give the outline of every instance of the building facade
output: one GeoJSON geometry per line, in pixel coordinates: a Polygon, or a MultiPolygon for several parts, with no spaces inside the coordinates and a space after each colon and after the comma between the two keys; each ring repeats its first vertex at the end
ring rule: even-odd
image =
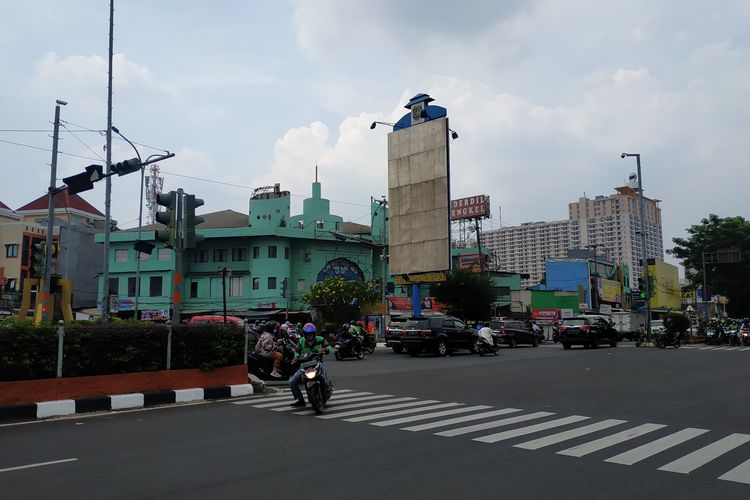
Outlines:
{"type": "MultiPolygon", "coordinates": [[[[591,199],[584,196],[568,205],[569,219],[550,222],[535,222],[488,231],[482,235],[483,243],[496,256],[495,262],[498,269],[529,274],[523,281],[523,286],[529,286],[543,280],[546,260],[566,257],[569,251],[575,249],[593,249],[596,254],[626,264],[631,273],[629,282],[636,283],[641,273],[640,261],[641,257],[639,208],[637,192],[632,186],[615,187],[616,194],[608,196],[597,196],[591,199]]],[[[646,257],[663,260],[664,253],[661,214],[659,200],[644,198],[644,219],[646,231],[646,257]]]]}
{"type": "MultiPolygon", "coordinates": [[[[248,214],[227,210],[201,215],[205,221],[197,227],[197,233],[205,238],[182,254],[181,310],[184,315],[222,311],[225,296],[227,311],[239,313],[260,310],[298,310],[307,306],[300,300],[313,284],[329,276],[341,275],[347,279],[370,280],[387,276],[386,266],[380,258],[385,244],[387,213],[377,201],[371,202],[371,227],[344,222],[342,217],[330,213],[330,201],[321,197],[321,184],[316,182],[312,184],[312,196],[303,201],[303,214],[291,216],[290,211],[290,193],[280,189],[279,185],[256,189],[250,197],[248,214]]],[[[172,304],[175,275],[175,252],[156,241],[154,232],[164,227],[157,224],[141,228],[141,239],[157,245],[152,254],[137,253],[133,246],[138,237],[136,229],[111,233],[109,257],[110,277],[109,284],[110,304],[114,306],[113,312],[123,317],[133,317],[136,292],[136,259],[139,254],[141,286],[138,298],[138,317],[165,319],[172,304]]],[[[103,236],[99,234],[96,241],[103,242],[103,236]]]]}

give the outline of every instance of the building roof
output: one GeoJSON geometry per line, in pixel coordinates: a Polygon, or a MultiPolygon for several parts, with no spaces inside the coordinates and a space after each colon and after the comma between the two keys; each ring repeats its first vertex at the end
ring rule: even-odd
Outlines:
{"type": "Polygon", "coordinates": [[[6,209],[10,210],[10,207],[9,207],[1,201],[0,202],[0,209],[6,209]]]}
{"type": "MultiPolygon", "coordinates": [[[[77,194],[69,194],[65,189],[54,196],[55,209],[73,209],[100,217],[105,217],[102,213],[89,203],[77,194]]],[[[17,209],[18,213],[42,210],[47,210],[48,206],[48,195],[44,194],[38,198],[17,209]]]]}
{"type": "MultiPolygon", "coordinates": [[[[198,230],[211,229],[248,227],[248,215],[228,209],[222,211],[205,214],[197,214],[204,218],[204,222],[197,226],[198,230]]],[[[163,229],[164,225],[159,223],[147,225],[142,226],[142,231],[163,229]]],[[[134,232],[138,230],[138,227],[125,230],[127,232],[134,232]]]]}
{"type": "Polygon", "coordinates": [[[343,232],[350,234],[371,234],[371,230],[370,226],[360,224],[352,222],[343,222],[343,232]]]}

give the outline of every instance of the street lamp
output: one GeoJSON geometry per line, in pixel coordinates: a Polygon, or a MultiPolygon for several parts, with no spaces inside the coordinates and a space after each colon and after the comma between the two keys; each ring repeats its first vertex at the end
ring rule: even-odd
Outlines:
{"type": "MultiPolygon", "coordinates": [[[[376,128],[376,125],[379,124],[393,127],[395,125],[394,123],[379,121],[373,121],[370,126],[370,130],[376,128]]],[[[458,134],[454,130],[449,128],[449,130],[451,133],[451,138],[455,140],[456,139],[458,138],[458,134]]]]}
{"type": "Polygon", "coordinates": [[[648,261],[646,251],[646,233],[642,181],[640,155],[639,153],[622,153],[620,158],[632,157],[636,157],[637,167],[638,195],[639,201],[639,207],[640,237],[642,260],[642,269],[641,271],[645,288],[646,302],[646,340],[651,341],[651,304],[650,283],[648,277],[648,261]]]}

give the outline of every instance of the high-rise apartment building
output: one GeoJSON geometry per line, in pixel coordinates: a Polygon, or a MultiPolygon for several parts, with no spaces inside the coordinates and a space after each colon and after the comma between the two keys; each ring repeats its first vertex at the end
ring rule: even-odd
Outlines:
{"type": "MultiPolygon", "coordinates": [[[[542,279],[546,259],[565,257],[569,249],[586,248],[594,250],[597,255],[606,255],[628,265],[631,272],[631,283],[636,284],[641,274],[640,260],[641,256],[639,209],[637,191],[631,186],[615,187],[616,194],[608,196],[597,196],[591,199],[584,196],[569,204],[569,220],[530,223],[488,231],[482,235],[483,244],[494,253],[496,265],[502,270],[529,274],[529,278],[522,281],[524,286],[537,283],[542,279]]],[[[663,260],[663,236],[659,200],[644,198],[644,220],[646,231],[646,257],[663,260]]]]}

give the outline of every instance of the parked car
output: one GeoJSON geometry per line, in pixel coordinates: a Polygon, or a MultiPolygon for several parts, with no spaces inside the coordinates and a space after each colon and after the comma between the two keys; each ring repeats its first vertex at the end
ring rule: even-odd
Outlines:
{"type": "Polygon", "coordinates": [[[520,344],[528,344],[535,347],[539,345],[539,337],[529,329],[523,321],[513,320],[500,320],[498,321],[490,321],[489,326],[493,331],[496,336],[496,340],[512,348],[520,344]]]}
{"type": "Polygon", "coordinates": [[[451,316],[431,316],[429,317],[410,317],[404,326],[401,338],[402,345],[412,357],[422,352],[433,352],[439,356],[447,356],[452,350],[465,349],[474,352],[474,341],[477,334],[476,330],[467,326],[463,321],[451,316]]]}
{"type": "Polygon", "coordinates": [[[609,343],[610,346],[616,347],[618,342],[618,332],[607,319],[601,316],[589,315],[580,315],[562,319],[559,329],[558,340],[567,351],[573,345],[582,345],[588,348],[595,348],[604,342],[609,343]]]}
{"type": "Polygon", "coordinates": [[[397,318],[392,318],[385,331],[385,335],[386,347],[390,347],[395,353],[402,353],[404,348],[401,339],[403,333],[403,329],[407,321],[408,317],[395,317],[397,318]]]}

